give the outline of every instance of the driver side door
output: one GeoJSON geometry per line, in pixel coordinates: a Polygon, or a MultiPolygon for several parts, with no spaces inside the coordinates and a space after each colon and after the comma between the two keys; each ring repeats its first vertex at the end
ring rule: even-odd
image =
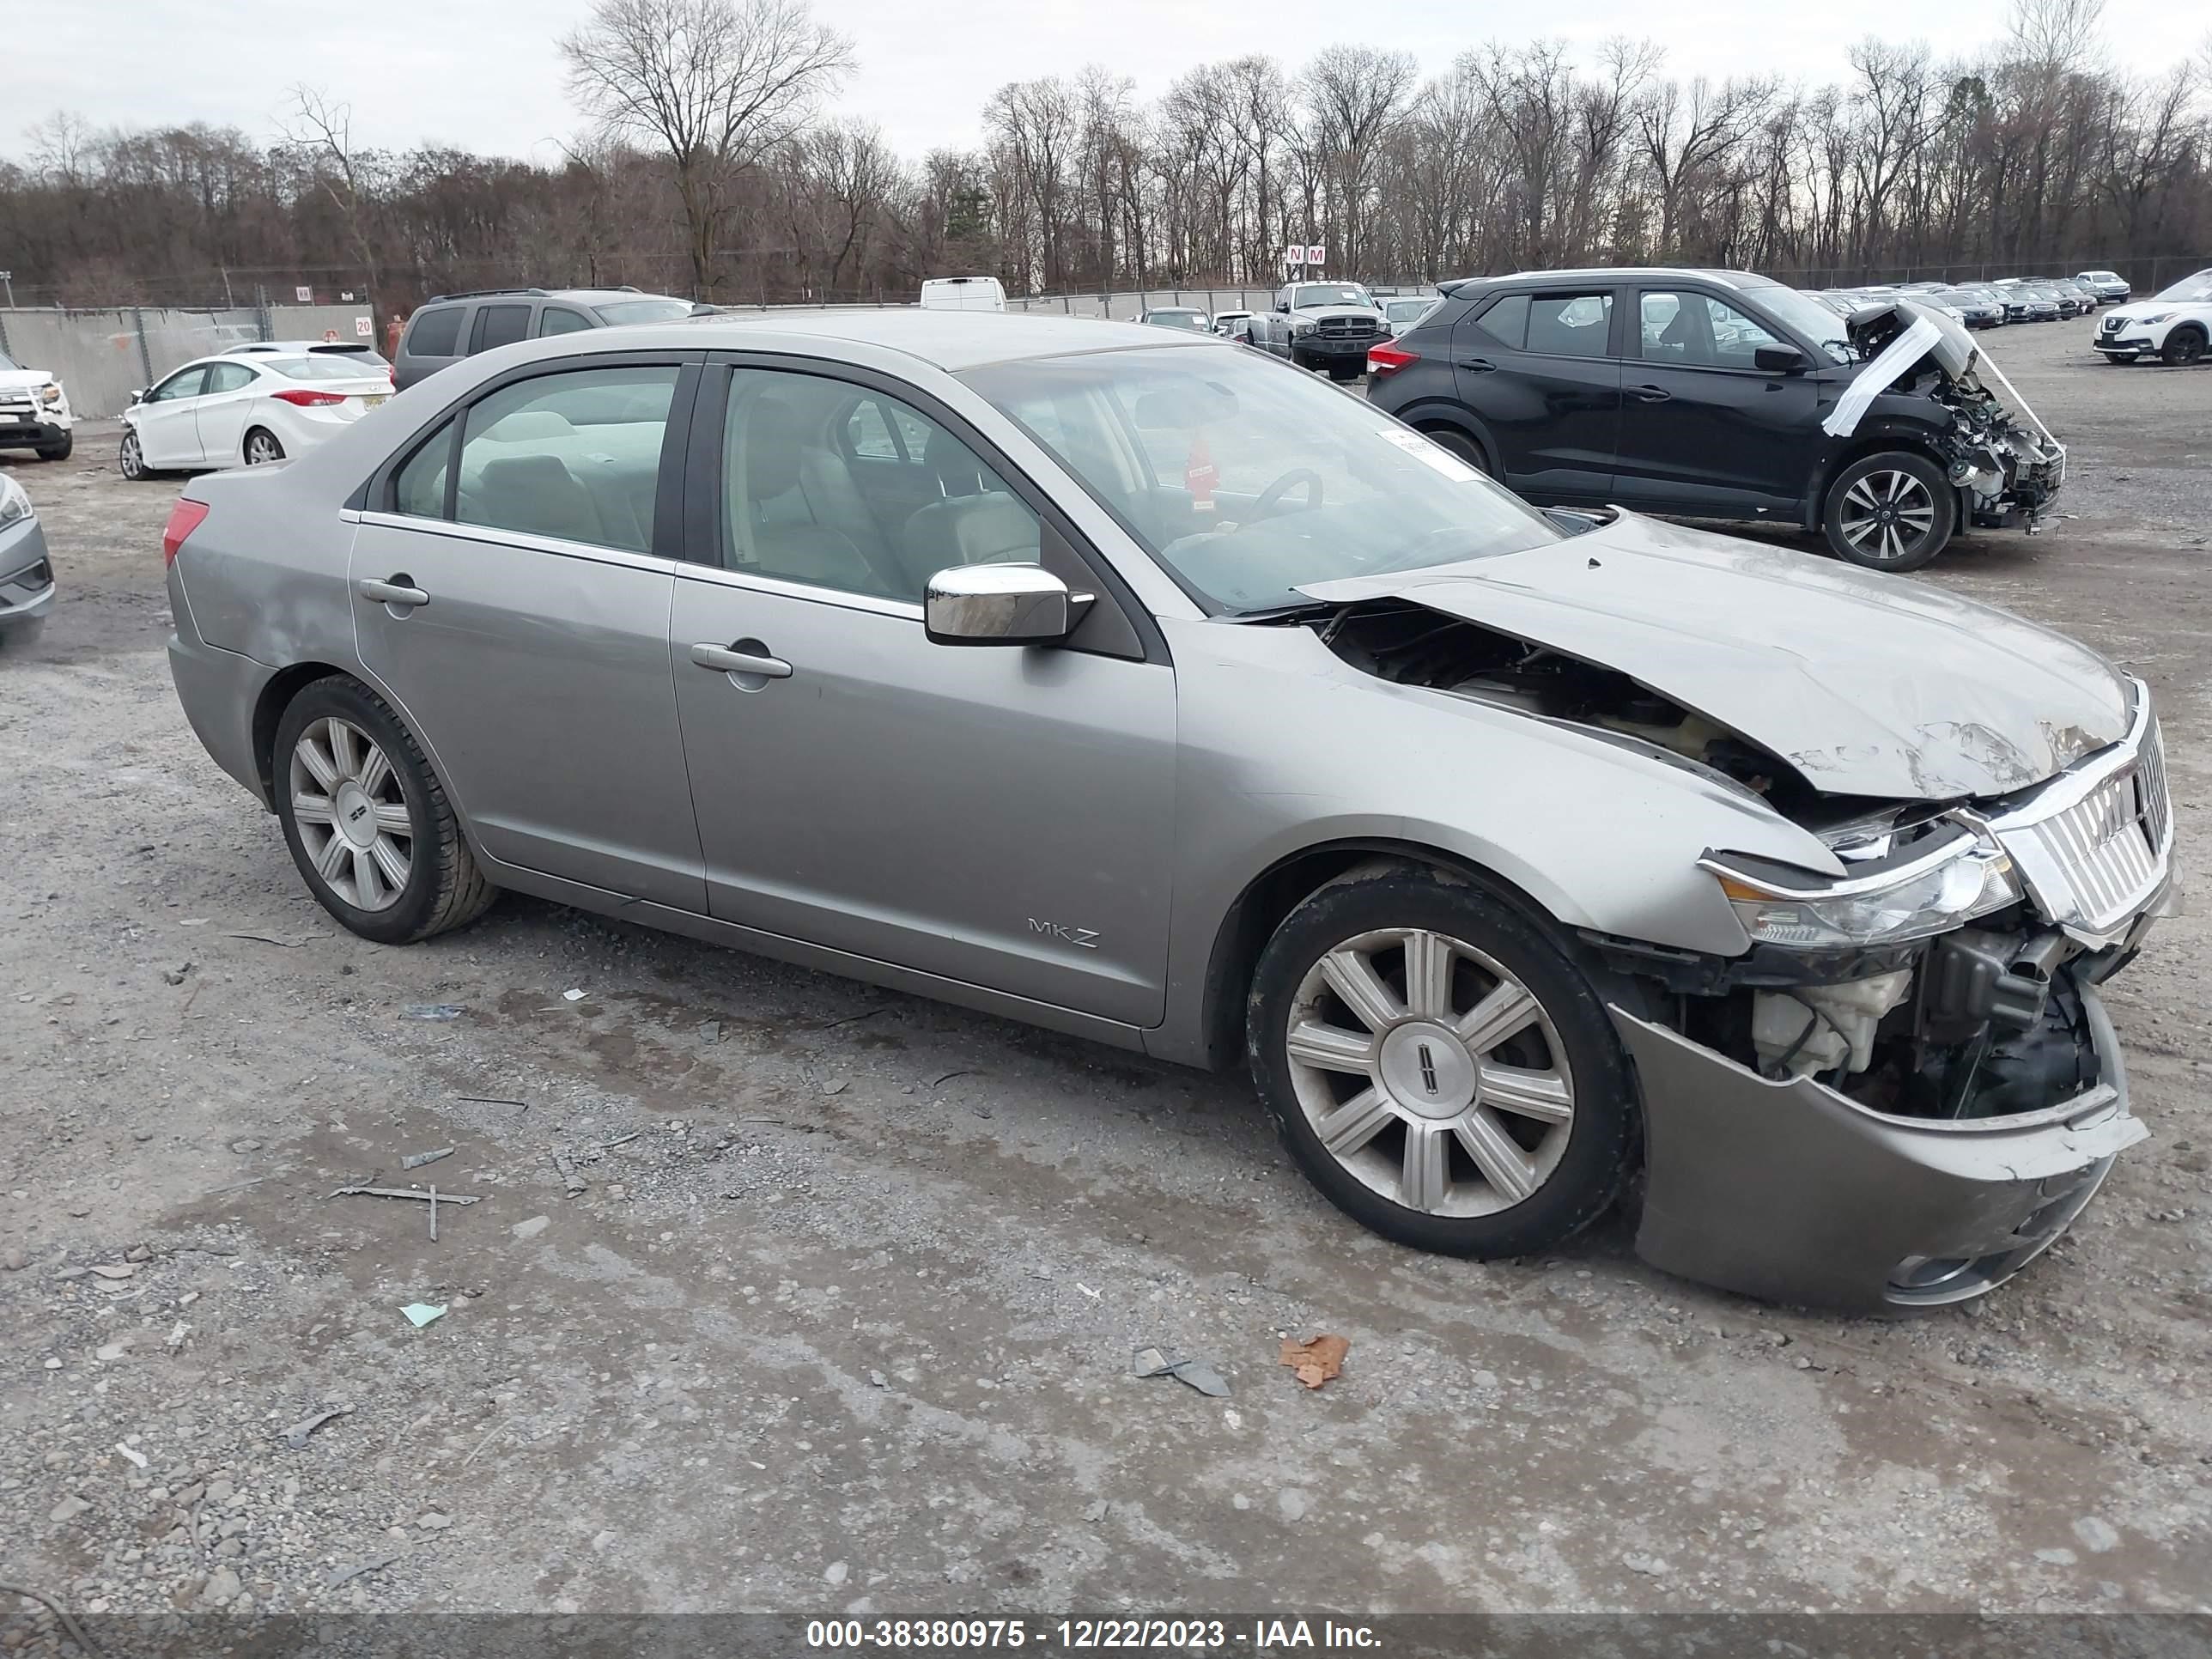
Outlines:
{"type": "Polygon", "coordinates": [[[205,459],[198,434],[197,415],[210,366],[203,362],[182,368],[154,386],[137,407],[134,422],[145,465],[158,469],[185,468],[204,465],[205,459]]]}

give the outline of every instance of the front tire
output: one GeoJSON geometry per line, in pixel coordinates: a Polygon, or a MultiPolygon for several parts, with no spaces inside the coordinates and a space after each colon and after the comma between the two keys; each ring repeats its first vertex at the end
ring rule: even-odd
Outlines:
{"type": "Polygon", "coordinates": [[[126,481],[143,482],[155,477],[154,471],[146,465],[139,436],[134,429],[126,427],[122,436],[118,459],[118,471],[126,481]]]}
{"type": "Polygon", "coordinates": [[[2207,337],[2205,331],[2192,325],[2185,325],[2175,328],[2166,337],[2160,351],[2161,361],[2168,366],[2188,366],[2200,362],[2206,354],[2207,337]]]}
{"type": "Polygon", "coordinates": [[[244,464],[249,467],[270,464],[285,459],[285,451],[276,437],[264,428],[256,428],[247,433],[244,441],[243,453],[244,464]]]}
{"type": "Polygon", "coordinates": [[[1829,486],[1824,507],[1823,529],[1830,550],[1839,558],[1861,567],[1895,573],[1918,569],[1932,561],[1949,541],[1956,524],[1957,497],[1944,472],[1928,459],[1908,452],[1887,452],[1862,458],[1845,468],[1829,486]]]}
{"type": "Polygon", "coordinates": [[[69,459],[73,452],[74,440],[73,432],[66,432],[55,442],[34,448],[34,453],[40,461],[60,461],[69,459]]]}
{"type": "Polygon", "coordinates": [[[1452,874],[1387,860],[1360,866],[1315,891],[1285,920],[1262,953],[1249,993],[1247,1031],[1251,1075],[1294,1160],[1328,1200],[1375,1232],[1414,1249],[1479,1260],[1528,1255],[1552,1248],[1588,1226],[1619,1198],[1636,1157],[1638,1115],[1630,1068],[1605,1011],[1583,975],[1545,932],[1473,883],[1452,874]]]}
{"type": "Polygon", "coordinates": [[[411,944],[469,922],[486,910],[496,892],[480,873],[450,804],[413,738],[387,703],[351,678],[337,674],[313,682],[295,696],[279,720],[271,767],[278,813],[292,857],[318,902],[351,932],[382,944],[411,944]]]}

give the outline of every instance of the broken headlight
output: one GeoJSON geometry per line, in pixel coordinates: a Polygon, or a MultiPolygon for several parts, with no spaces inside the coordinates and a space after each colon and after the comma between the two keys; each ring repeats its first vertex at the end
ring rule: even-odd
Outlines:
{"type": "Polygon", "coordinates": [[[1698,866],[1714,875],[1753,941],[1798,949],[1826,949],[1903,943],[1940,933],[2017,902],[2023,896],[2020,878],[2008,854],[1970,833],[1963,832],[1931,850],[1918,851],[1884,869],[1828,880],[1808,875],[1802,882],[1784,866],[1708,854],[1698,866]]]}

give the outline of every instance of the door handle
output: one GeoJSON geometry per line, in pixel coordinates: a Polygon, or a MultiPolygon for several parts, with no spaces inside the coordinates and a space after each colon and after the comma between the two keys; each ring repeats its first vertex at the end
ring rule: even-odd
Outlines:
{"type": "Polygon", "coordinates": [[[1628,389],[1628,396],[1638,401],[1655,404],[1670,400],[1672,394],[1660,387],[1646,385],[1628,389]]]}
{"type": "Polygon", "coordinates": [[[1496,365],[1489,360],[1480,357],[1464,357],[1457,360],[1457,366],[1472,371],[1486,372],[1494,370],[1496,365]]]}
{"type": "Polygon", "coordinates": [[[411,579],[403,572],[387,580],[363,580],[357,584],[358,590],[364,597],[385,604],[413,607],[427,605],[430,600],[430,594],[411,584],[411,579]]]}
{"type": "Polygon", "coordinates": [[[768,655],[743,653],[709,642],[696,643],[690,647],[690,658],[696,665],[715,672],[755,675],[768,678],[790,678],[793,672],[790,663],[768,655]]]}

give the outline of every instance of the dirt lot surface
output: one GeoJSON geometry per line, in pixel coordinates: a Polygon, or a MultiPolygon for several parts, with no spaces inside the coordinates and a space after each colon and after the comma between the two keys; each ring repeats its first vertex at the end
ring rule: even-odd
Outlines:
{"type": "MultiPolygon", "coordinates": [[[[2196,917],[2169,923],[2110,994],[2153,1140],[2128,1157],[2069,1239],[1985,1305],[1904,1323],[1850,1322],[1764,1308],[1665,1279],[1637,1264],[1617,1224],[1557,1259],[1485,1267],[1418,1256],[1367,1237],[1310,1193],[1272,1141],[1246,1086],[508,896],[477,927],[404,951],[343,935],[307,897],[276,828],[201,752],[168,684],[158,535],[173,488],[122,483],[95,428],[68,465],[4,462],[35,494],[65,588],[42,641],[0,656],[0,1576],[90,1609],[973,1610],[2203,1608],[2212,1591],[2212,1415],[2204,1380],[2212,1290],[2212,1111],[2205,1101],[2212,928],[2196,917]],[[1211,1360],[1231,1397],[1130,1376],[1131,1349],[1153,1342],[1211,1360]],[[1347,1336],[1344,1376],[1310,1393],[1276,1364],[1282,1336],[1347,1336]],[[431,1180],[475,1205],[423,1205],[331,1192],[431,1180]]],[[[2212,802],[2206,579],[2212,490],[2212,371],[2106,367],[2078,322],[1996,334],[1991,351],[2074,450],[2063,514],[2041,536],[1977,535],[1929,578],[2076,633],[2148,677],[2161,700],[2185,866],[2212,802]]],[[[51,1614],[0,1609],[0,1645],[58,1643],[51,1614]]]]}

